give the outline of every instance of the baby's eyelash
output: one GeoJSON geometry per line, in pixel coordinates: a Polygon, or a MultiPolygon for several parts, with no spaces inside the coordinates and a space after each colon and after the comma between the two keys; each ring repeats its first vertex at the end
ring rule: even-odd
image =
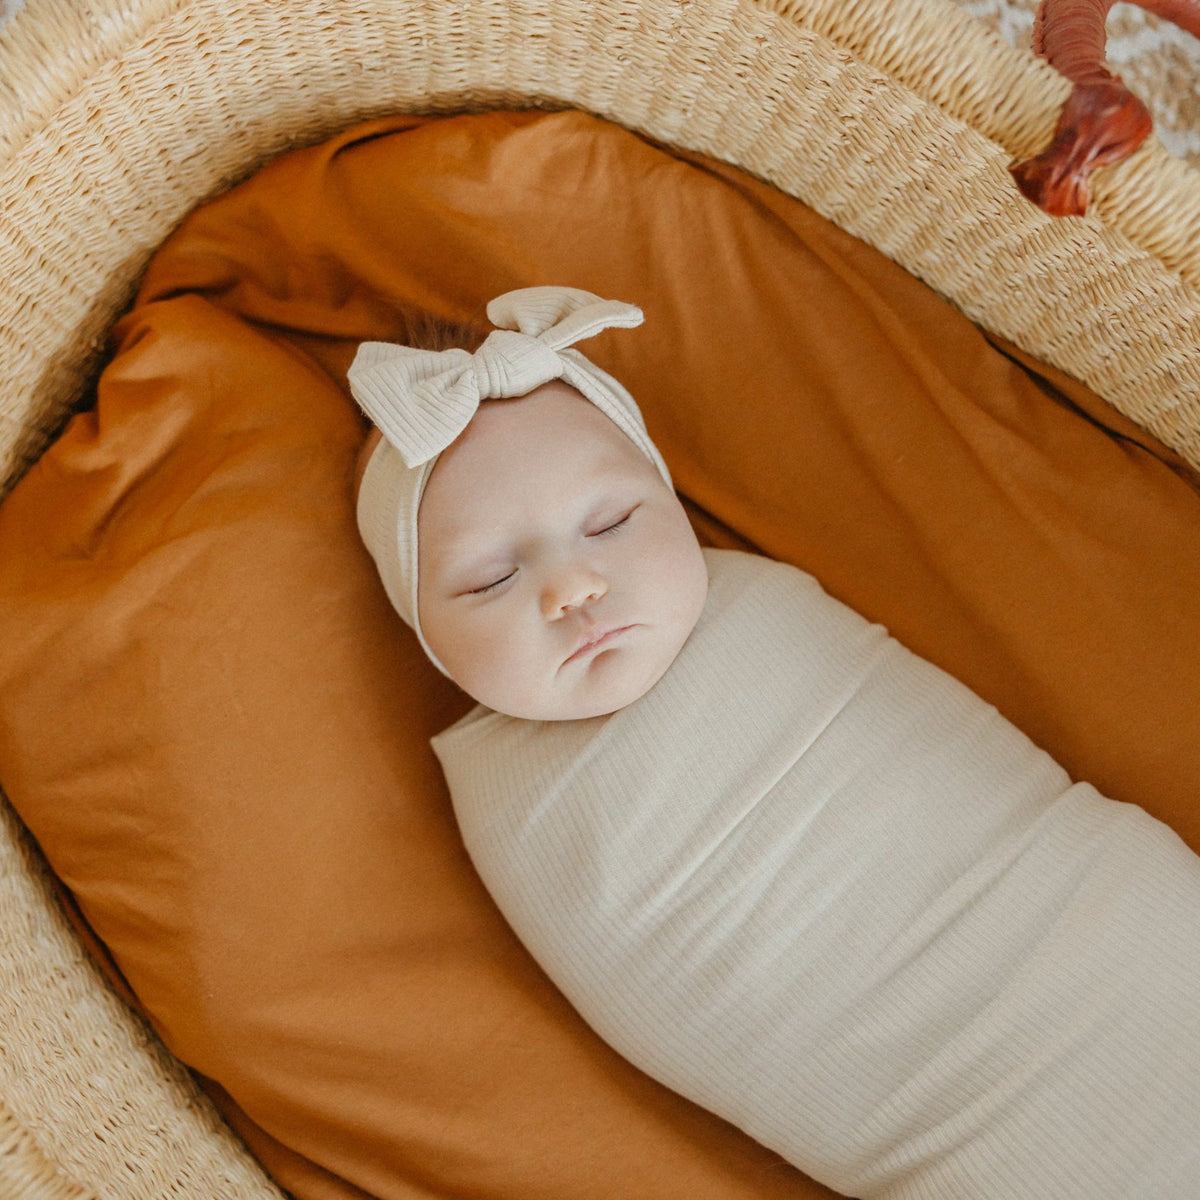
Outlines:
{"type": "Polygon", "coordinates": [[[625,525],[639,506],[635,506],[618,520],[612,524],[591,534],[592,537],[601,536],[615,532],[625,525]]]}
{"type": "Polygon", "coordinates": [[[468,594],[475,595],[486,594],[496,589],[516,574],[515,570],[505,576],[481,587],[471,590],[468,594]]]}

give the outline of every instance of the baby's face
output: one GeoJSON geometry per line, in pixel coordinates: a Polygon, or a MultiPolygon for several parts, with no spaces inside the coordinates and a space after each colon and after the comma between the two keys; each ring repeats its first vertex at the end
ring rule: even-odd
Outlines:
{"type": "Polygon", "coordinates": [[[484,403],[462,436],[442,454],[428,480],[419,511],[418,614],[426,640],[453,679],[473,698],[496,711],[531,719],[575,719],[606,714],[637,700],[665,673],[689,635],[703,607],[707,591],[706,563],[681,505],[648,458],[605,416],[571,387],[555,381],[520,399],[484,403]]]}

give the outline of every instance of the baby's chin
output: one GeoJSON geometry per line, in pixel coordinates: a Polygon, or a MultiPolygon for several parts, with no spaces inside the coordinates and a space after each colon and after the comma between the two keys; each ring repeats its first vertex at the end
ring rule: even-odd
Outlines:
{"type": "Polygon", "coordinates": [[[610,715],[635,703],[650,691],[666,671],[664,670],[650,680],[635,687],[608,689],[584,696],[550,696],[533,700],[507,701],[503,698],[487,706],[512,717],[540,721],[564,721],[583,720],[610,715]]]}
{"type": "Polygon", "coordinates": [[[550,699],[541,710],[541,715],[533,719],[556,721],[588,719],[610,715],[635,703],[653,689],[669,668],[669,664],[633,685],[600,688],[583,696],[550,699]]]}

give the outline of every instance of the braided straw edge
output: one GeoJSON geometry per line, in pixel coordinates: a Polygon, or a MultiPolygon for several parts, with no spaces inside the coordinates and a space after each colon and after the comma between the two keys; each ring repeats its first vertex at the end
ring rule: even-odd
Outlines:
{"type": "MultiPolygon", "coordinates": [[[[755,0],[766,9],[823,35],[852,55],[899,82],[997,144],[1016,161],[1046,148],[1071,85],[1045,62],[1017,49],[947,0],[755,0]]],[[[185,7],[185,0],[127,0],[111,5],[77,3],[70,0],[37,0],[9,17],[10,36],[0,43],[0,154],[10,152],[60,106],[98,66],[151,27],[185,7]]],[[[1121,164],[1097,170],[1092,181],[1095,212],[1107,223],[1200,289],[1200,173],[1169,154],[1153,135],[1139,152],[1121,164]]]]}
{"type": "MultiPolygon", "coordinates": [[[[1071,91],[1071,84],[1046,62],[1012,46],[954,4],[935,0],[762,0],[758,0],[782,16],[802,22],[991,140],[1017,162],[1048,147],[1060,112],[1071,91]]],[[[1097,169],[1092,179],[1092,214],[1200,290],[1200,173],[1170,154],[1153,135],[1133,156],[1118,165],[1097,169]]]]}
{"type": "Polygon", "coordinates": [[[0,1182],[5,1182],[17,1189],[7,1194],[27,1200],[98,1200],[96,1194],[65,1178],[47,1158],[32,1136],[0,1099],[0,1182]]]}

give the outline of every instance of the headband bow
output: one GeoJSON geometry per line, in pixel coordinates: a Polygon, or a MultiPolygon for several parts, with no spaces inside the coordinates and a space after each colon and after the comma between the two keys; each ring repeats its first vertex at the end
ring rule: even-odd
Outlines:
{"type": "Polygon", "coordinates": [[[360,486],[357,513],[358,527],[396,612],[413,628],[432,663],[447,673],[421,632],[418,602],[418,514],[422,493],[439,455],[466,427],[484,399],[517,398],[554,379],[562,379],[607,416],[655,466],[668,487],[672,486],[668,469],[647,432],[636,402],[621,384],[571,346],[609,327],[635,327],[644,319],[638,307],[572,288],[538,287],[512,291],[490,301],[487,316],[497,327],[474,354],[458,348],[435,353],[387,343],[363,343],[349,371],[350,390],[384,436],[367,463],[360,486]]]}
{"type": "Polygon", "coordinates": [[[577,378],[585,364],[559,352],[609,327],[632,328],[642,323],[643,313],[635,305],[600,298],[578,288],[534,287],[506,293],[487,304],[488,319],[497,327],[473,354],[461,349],[427,351],[389,343],[367,342],[360,347],[347,377],[356,400],[411,469],[437,456],[458,437],[473,417],[482,400],[520,397],[545,383],[561,378],[588,394],[577,378]]]}

